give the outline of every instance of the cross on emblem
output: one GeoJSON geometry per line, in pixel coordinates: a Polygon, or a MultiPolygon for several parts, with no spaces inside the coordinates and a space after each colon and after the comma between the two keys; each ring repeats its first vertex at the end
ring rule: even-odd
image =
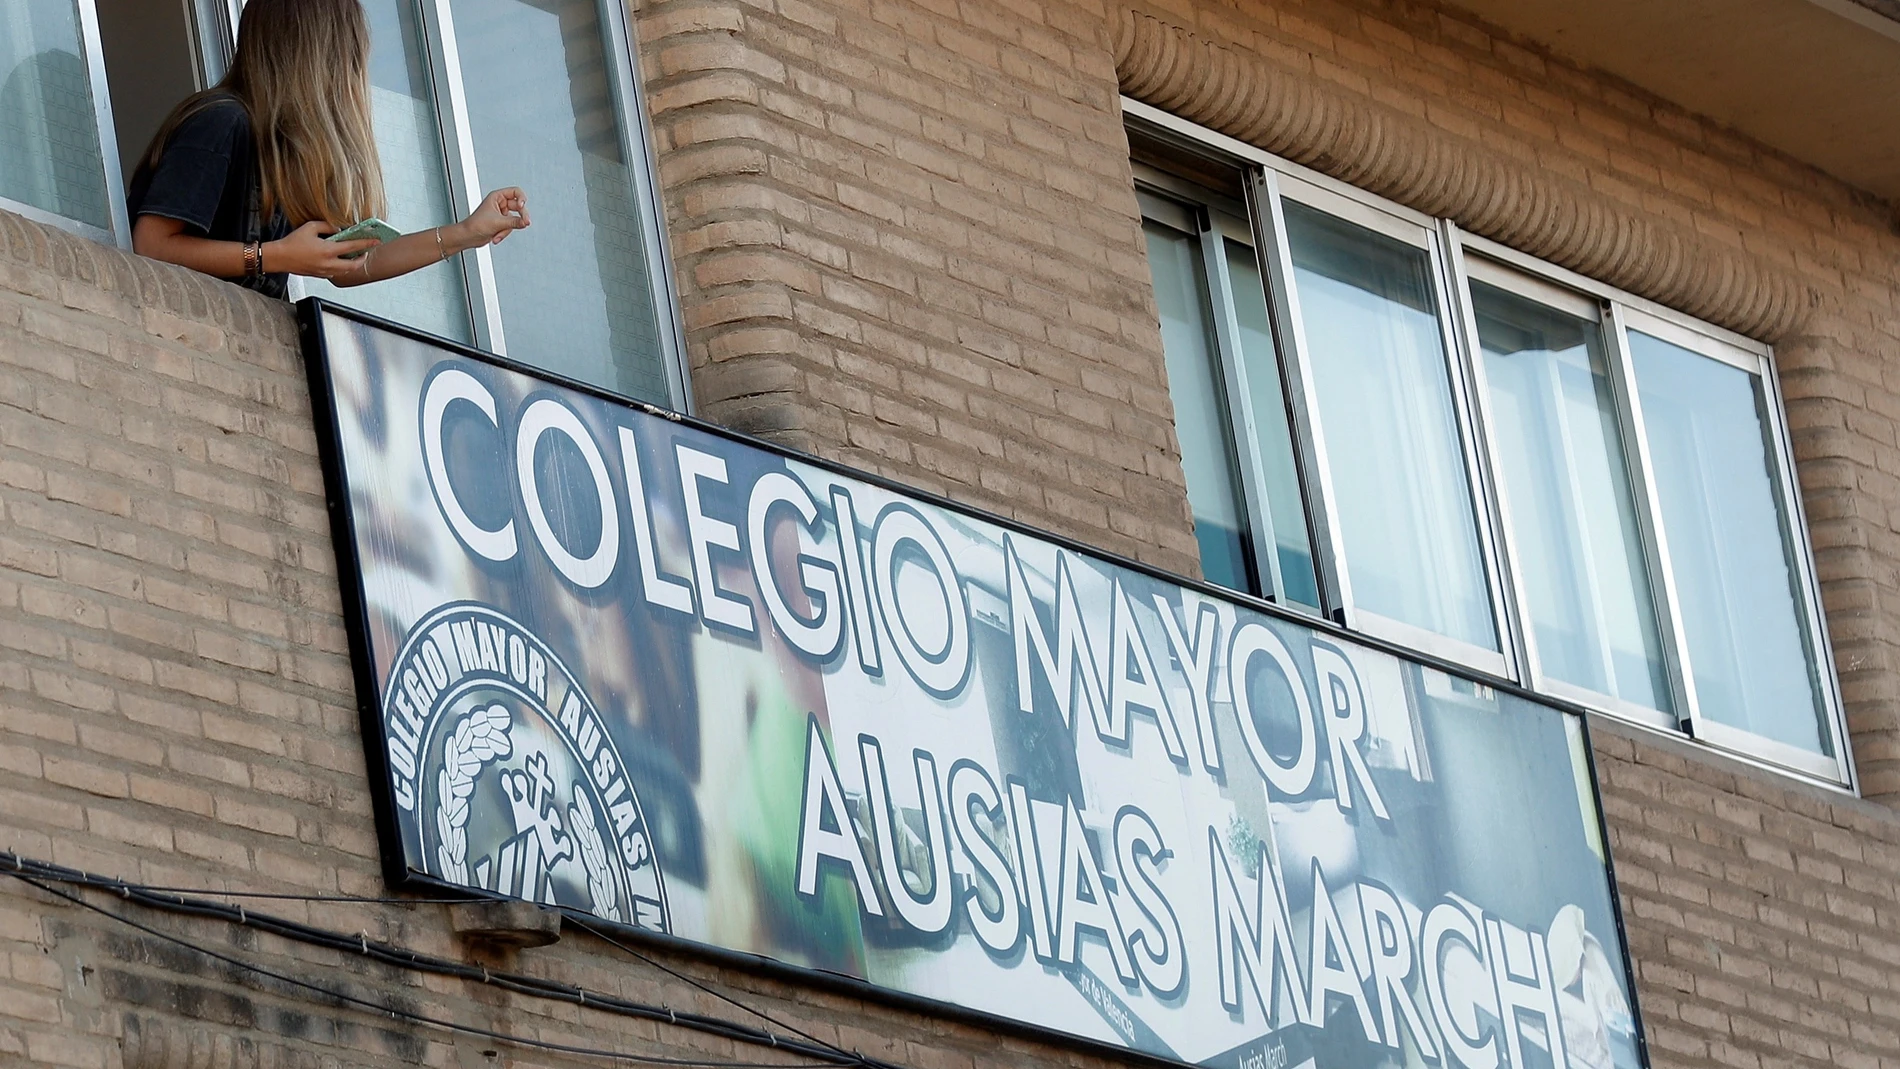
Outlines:
{"type": "Polygon", "coordinates": [[[554,781],[548,770],[548,762],[544,753],[537,751],[528,756],[525,765],[529,788],[527,800],[541,817],[548,816],[548,809],[554,805],[553,791],[555,786],[554,781]]]}
{"type": "Polygon", "coordinates": [[[492,889],[530,899],[551,902],[553,892],[548,880],[556,864],[575,855],[576,842],[568,831],[555,792],[556,784],[547,755],[538,749],[525,752],[520,771],[505,770],[500,773],[500,785],[511,810],[515,833],[497,846],[492,870],[485,859],[480,866],[482,873],[493,872],[492,889]]]}

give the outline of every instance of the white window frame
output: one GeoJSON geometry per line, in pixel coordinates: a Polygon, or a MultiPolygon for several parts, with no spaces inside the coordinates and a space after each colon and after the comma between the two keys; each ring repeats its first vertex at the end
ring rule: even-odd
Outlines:
{"type": "Polygon", "coordinates": [[[1287,309],[1288,336],[1302,391],[1299,403],[1313,438],[1310,448],[1317,465],[1317,486],[1329,541],[1323,550],[1331,560],[1332,590],[1321,593],[1337,620],[1348,627],[1497,676],[1515,678],[1519,664],[1509,637],[1514,629],[1499,567],[1496,524],[1487,507],[1489,472],[1481,462],[1481,433],[1471,401],[1470,383],[1460,356],[1462,331],[1458,325],[1458,306],[1447,285],[1445,246],[1433,220],[1403,207],[1368,199],[1355,190],[1348,196],[1333,182],[1324,183],[1268,168],[1255,171],[1254,203],[1273,205],[1271,213],[1259,212],[1261,239],[1273,252],[1271,268],[1263,272],[1287,309]],[[1353,597],[1350,560],[1341,533],[1330,466],[1325,456],[1325,438],[1299,294],[1293,283],[1293,262],[1281,205],[1291,200],[1427,252],[1432,275],[1441,349],[1452,402],[1457,442],[1465,467],[1497,650],[1478,647],[1371,611],[1359,605],[1353,597]]]}
{"type": "MultiPolygon", "coordinates": [[[[1622,717],[1669,731],[1694,720],[1694,697],[1685,675],[1686,637],[1677,631],[1673,577],[1665,563],[1663,532],[1654,521],[1660,506],[1650,498],[1646,440],[1638,430],[1641,414],[1631,406],[1633,382],[1622,374],[1628,362],[1619,356],[1618,325],[1611,305],[1553,284],[1543,278],[1480,255],[1467,255],[1466,236],[1447,223],[1443,226],[1454,251],[1451,266],[1458,290],[1466,296],[1461,311],[1474,388],[1486,427],[1492,422],[1490,394],[1470,286],[1473,278],[1517,296],[1594,324],[1603,346],[1625,469],[1644,555],[1641,565],[1649,585],[1670,703],[1679,716],[1548,676],[1529,623],[1531,617],[1509,507],[1510,494],[1502,479],[1494,479],[1491,486],[1507,585],[1512,592],[1512,612],[1517,624],[1513,638],[1523,681],[1534,690],[1614,713],[1622,717]],[[1632,463],[1632,454],[1641,455],[1641,463],[1632,463]]],[[[1495,439],[1489,440],[1486,462],[1494,473],[1504,464],[1495,439]]]]}
{"type": "MultiPolygon", "coordinates": [[[[1249,172],[1249,210],[1289,400],[1323,610],[1335,623],[1513,683],[1567,704],[1673,737],[1692,737],[1749,764],[1796,777],[1827,788],[1857,792],[1858,783],[1786,418],[1772,347],[1462,230],[1128,97],[1121,98],[1125,121],[1202,153],[1225,159],[1249,172]],[[1502,654],[1382,618],[1353,605],[1348,558],[1338,528],[1312,376],[1281,204],[1289,198],[1430,251],[1457,419],[1502,654]],[[1571,312],[1588,312],[1601,328],[1618,425],[1674,714],[1662,712],[1545,677],[1538,664],[1498,470],[1500,460],[1488,433],[1489,406],[1469,284],[1474,273],[1522,296],[1571,312]],[[1796,607],[1832,756],[1814,753],[1712,721],[1698,710],[1688,651],[1627,337],[1628,329],[1642,330],[1758,377],[1767,406],[1769,475],[1784,522],[1783,539],[1796,572],[1796,607]]],[[[1232,362],[1224,341],[1218,346],[1224,363],[1232,362]]]]}

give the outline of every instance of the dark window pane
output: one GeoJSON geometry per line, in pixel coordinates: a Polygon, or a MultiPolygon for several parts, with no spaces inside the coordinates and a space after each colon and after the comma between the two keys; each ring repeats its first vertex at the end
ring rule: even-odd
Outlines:
{"type": "Polygon", "coordinates": [[[1252,592],[1249,545],[1237,488],[1218,369],[1218,351],[1208,318],[1207,288],[1197,239],[1150,221],[1144,225],[1160,320],[1176,427],[1202,561],[1203,575],[1209,582],[1252,592]]]}

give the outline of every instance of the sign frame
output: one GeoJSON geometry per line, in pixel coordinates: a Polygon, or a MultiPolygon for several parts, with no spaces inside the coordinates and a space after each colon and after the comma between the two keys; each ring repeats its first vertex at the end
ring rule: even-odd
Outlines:
{"type": "MultiPolygon", "coordinates": [[[[390,764],[352,503],[344,468],[342,430],[323,319],[329,315],[437,348],[448,354],[678,424],[722,440],[855,481],[1029,538],[1081,557],[1135,572],[1207,598],[1229,602],[1321,636],[1384,654],[1540,706],[1578,721],[1613,924],[1621,947],[1620,971],[1629,1000],[1635,1050],[1642,1066],[1651,1064],[1641,1000],[1591,733],[1592,710],[1574,701],[1535,692],[1518,683],[1241,592],[1213,585],[888,478],[737,431],[317,297],[307,297],[295,305],[331,535],[383,877],[391,890],[471,900],[510,900],[508,896],[453,883],[409,867],[390,784],[390,764]]],[[[621,938],[735,968],[757,970],[775,978],[1041,1042],[1068,1046],[1094,1055],[1156,1066],[1196,1066],[1192,1063],[880,984],[861,978],[602,918],[570,907],[552,907],[621,938]]]]}

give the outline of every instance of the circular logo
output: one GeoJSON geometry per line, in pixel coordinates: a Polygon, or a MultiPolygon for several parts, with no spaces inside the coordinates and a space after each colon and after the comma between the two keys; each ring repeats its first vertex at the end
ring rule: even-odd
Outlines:
{"type": "Polygon", "coordinates": [[[663,878],[634,784],[597,708],[573,673],[525,626],[493,608],[472,602],[439,607],[411,628],[392,667],[384,697],[383,720],[391,783],[408,865],[452,884],[582,911],[612,921],[665,932],[670,927],[663,878]]]}

